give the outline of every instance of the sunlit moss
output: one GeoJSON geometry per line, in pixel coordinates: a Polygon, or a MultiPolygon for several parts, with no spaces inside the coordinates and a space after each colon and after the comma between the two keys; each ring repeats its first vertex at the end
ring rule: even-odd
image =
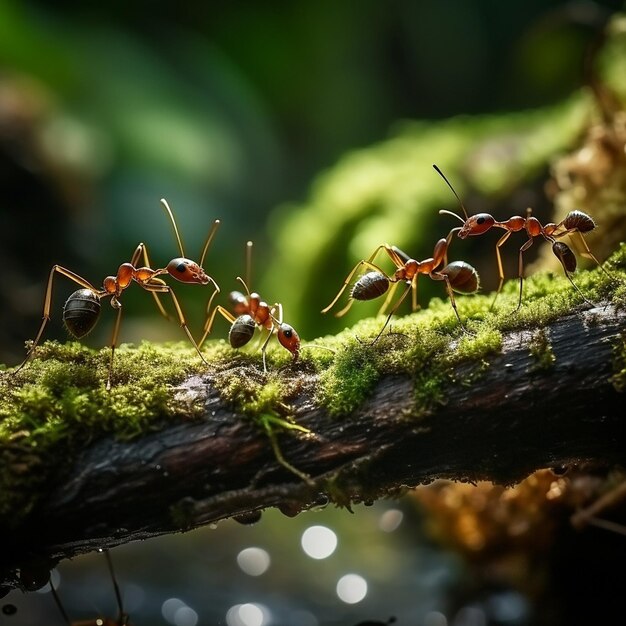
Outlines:
{"type": "Polygon", "coordinates": [[[121,439],[129,439],[162,425],[165,419],[184,412],[175,403],[169,388],[201,368],[201,362],[196,353],[185,344],[122,346],[116,351],[112,389],[106,390],[110,353],[108,349],[94,351],[75,342],[65,344],[46,342],[38,347],[36,355],[27,366],[14,376],[8,369],[0,374],[0,461],[3,466],[0,479],[0,525],[14,526],[31,510],[35,503],[40,489],[63,468],[60,459],[71,461],[75,452],[103,434],[111,434],[121,439]]]}
{"type": "MultiPolygon", "coordinates": [[[[626,259],[626,246],[622,245],[606,264],[606,272],[599,269],[576,273],[573,279],[581,292],[576,290],[565,276],[547,273],[534,275],[524,280],[522,305],[518,310],[519,294],[519,281],[513,280],[506,283],[493,308],[493,295],[457,297],[458,310],[468,332],[462,330],[448,302],[437,298],[432,299],[427,309],[392,321],[389,329],[372,345],[384,322],[384,317],[368,318],[336,336],[334,342],[341,341],[336,358],[325,362],[321,372],[317,394],[318,400],[334,415],[346,415],[359,406],[374,389],[377,381],[386,374],[403,374],[412,378],[415,386],[415,418],[425,414],[445,399],[445,388],[455,380],[455,369],[465,361],[475,364],[472,373],[459,382],[467,384],[488,367],[486,357],[501,350],[503,332],[517,330],[542,328],[559,317],[576,311],[583,305],[587,306],[583,297],[593,301],[604,301],[608,298],[621,298],[625,281],[624,263],[626,259]]],[[[538,340],[532,343],[540,366],[548,367],[554,360],[548,343],[540,344],[538,340]]]]}
{"type": "Polygon", "coordinates": [[[534,332],[528,347],[531,355],[534,358],[539,369],[549,369],[554,366],[556,359],[550,341],[548,334],[545,329],[540,329],[534,332]]]}
{"type": "Polygon", "coordinates": [[[622,333],[619,340],[614,347],[613,364],[614,373],[611,379],[611,382],[617,391],[621,393],[626,392],[626,333],[622,333]]]}
{"type": "MultiPolygon", "coordinates": [[[[59,459],[69,461],[92,440],[107,434],[123,439],[139,436],[148,430],[161,428],[169,420],[189,417],[190,407],[178,405],[171,388],[193,373],[207,372],[226,403],[265,429],[268,415],[274,429],[299,429],[291,420],[295,398],[306,392],[338,419],[345,419],[366,400],[384,376],[405,375],[414,385],[413,406],[404,419],[420,419],[442,403],[451,384],[470,385],[489,368],[489,356],[500,352],[505,331],[543,328],[557,318],[587,306],[579,293],[561,273],[532,275],[524,281],[523,305],[518,309],[519,283],[515,280],[506,283],[492,310],[493,294],[457,297],[458,311],[466,331],[462,329],[448,301],[434,297],[425,310],[393,319],[379,338],[385,317],[368,318],[334,336],[320,338],[304,344],[300,361],[293,364],[291,357],[278,343],[268,349],[268,374],[263,372],[259,350],[234,351],[223,340],[208,341],[203,351],[210,365],[208,370],[188,344],[122,346],[116,351],[112,388],[106,389],[110,349],[95,351],[76,343],[46,342],[39,346],[35,357],[22,371],[0,370],[0,526],[13,527],[31,511],[45,485],[65,469],[59,459]],[[469,363],[460,377],[458,367],[469,363]],[[316,380],[308,375],[318,372],[316,380]]],[[[622,245],[601,269],[575,273],[573,279],[587,300],[624,303],[626,279],[626,245],[622,245]]],[[[626,386],[623,364],[626,360],[623,344],[616,349],[614,384],[620,390],[626,386]]],[[[549,366],[553,359],[548,342],[533,341],[531,347],[541,366],[549,366]]]]}

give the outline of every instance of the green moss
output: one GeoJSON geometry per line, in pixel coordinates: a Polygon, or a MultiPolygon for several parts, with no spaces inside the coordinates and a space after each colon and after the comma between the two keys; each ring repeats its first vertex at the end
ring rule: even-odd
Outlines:
{"type": "MultiPolygon", "coordinates": [[[[392,321],[381,337],[372,345],[384,322],[383,317],[365,319],[328,341],[337,351],[336,358],[312,357],[313,362],[319,361],[320,377],[317,398],[335,416],[347,415],[361,404],[373,390],[382,375],[401,374],[411,377],[415,386],[415,403],[412,418],[423,416],[445,400],[446,391],[451,384],[472,384],[488,367],[488,356],[500,352],[502,345],[502,333],[517,330],[542,328],[562,316],[588,305],[583,298],[593,301],[621,301],[626,281],[626,246],[622,245],[607,262],[603,271],[599,268],[575,273],[573,279],[583,295],[562,274],[542,273],[525,278],[522,305],[518,310],[519,280],[507,281],[492,310],[493,294],[457,297],[459,313],[469,332],[462,331],[449,303],[438,298],[432,299],[427,309],[392,321]],[[457,380],[456,370],[464,363],[472,364],[471,369],[464,369],[462,378],[457,380]]],[[[554,358],[547,338],[539,332],[532,343],[531,349],[540,367],[550,367],[554,358]]]]}
{"type": "MultiPolygon", "coordinates": [[[[462,331],[448,301],[434,297],[426,309],[393,320],[375,343],[384,321],[383,317],[368,318],[333,337],[323,337],[303,346],[301,362],[292,367],[290,355],[277,344],[268,349],[269,373],[262,373],[259,352],[234,351],[223,341],[207,341],[205,352],[214,385],[234,408],[255,421],[268,436],[278,460],[293,469],[282,457],[275,435],[281,432],[307,436],[292,420],[292,404],[296,395],[313,392],[306,374],[314,370],[319,373],[316,400],[338,419],[348,416],[372,393],[381,377],[395,374],[407,376],[415,383],[414,407],[405,419],[419,419],[445,400],[450,384],[471,385],[489,366],[489,355],[499,353],[505,331],[543,328],[556,318],[587,304],[564,276],[557,274],[538,274],[525,279],[523,303],[518,311],[518,280],[507,282],[492,311],[492,295],[457,297],[458,311],[468,332],[462,331]]],[[[107,434],[125,440],[162,427],[166,421],[189,417],[191,408],[177,405],[170,388],[191,374],[207,370],[193,349],[186,344],[122,346],[116,351],[112,389],[106,389],[110,349],[91,350],[78,343],[47,342],[39,347],[35,358],[15,376],[8,369],[0,372],[0,527],[13,528],[31,511],[63,458],[69,463],[88,442],[107,434]]],[[[575,273],[574,280],[587,299],[623,305],[626,280],[626,248],[624,244],[605,264],[606,273],[598,269],[575,273]]],[[[530,346],[542,367],[550,366],[552,357],[547,338],[538,333],[530,346]]],[[[616,354],[614,384],[620,391],[626,387],[626,349],[623,341],[616,354]]]]}
{"type": "Polygon", "coordinates": [[[614,373],[611,378],[611,382],[617,391],[621,393],[626,392],[626,333],[621,333],[619,340],[614,347],[613,366],[614,373]]]}
{"type": "Polygon", "coordinates": [[[544,329],[540,329],[533,333],[529,346],[530,355],[535,359],[537,368],[543,370],[551,369],[554,365],[556,360],[547,331],[544,329]]]}
{"type": "Polygon", "coordinates": [[[169,388],[201,368],[201,362],[196,353],[185,344],[154,345],[143,342],[139,347],[121,346],[115,355],[112,389],[106,390],[110,353],[109,349],[94,351],[75,342],[64,344],[46,342],[37,348],[36,356],[16,375],[7,370],[0,373],[0,493],[0,526],[14,527],[35,506],[40,490],[44,490],[52,471],[60,471],[58,459],[67,459],[68,465],[77,452],[91,440],[108,433],[123,440],[136,437],[148,430],[161,427],[164,419],[173,418],[183,412],[173,399],[169,388]]]}

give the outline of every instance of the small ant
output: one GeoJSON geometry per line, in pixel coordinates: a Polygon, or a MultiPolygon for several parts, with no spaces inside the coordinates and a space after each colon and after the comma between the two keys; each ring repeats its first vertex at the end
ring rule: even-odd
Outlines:
{"type": "Polygon", "coordinates": [[[472,266],[462,261],[456,261],[439,268],[444,264],[448,246],[448,240],[442,238],[436,243],[432,257],[419,261],[413,259],[397,247],[384,244],[379,245],[368,259],[359,261],[346,278],[340,290],[330,304],[321,311],[325,313],[331,309],[343,293],[358,270],[363,266],[373,270],[361,276],[352,288],[348,302],[345,307],[336,313],[337,318],[343,316],[350,308],[355,300],[370,300],[378,297],[390,290],[378,314],[383,314],[391,301],[399,282],[405,282],[406,288],[389,313],[381,330],[372,342],[372,344],[378,340],[393,315],[411,290],[412,294],[412,311],[417,310],[417,281],[420,275],[426,275],[433,280],[444,281],[455,314],[462,329],[466,330],[459,315],[454,297],[453,291],[468,294],[476,292],[479,287],[479,275],[472,266]],[[392,275],[386,273],[373,262],[381,250],[384,250],[397,268],[392,275]]]}
{"type": "Polygon", "coordinates": [[[130,626],[129,616],[124,610],[122,600],[121,592],[114,572],[112,560],[108,550],[103,550],[106,558],[109,571],[115,594],[118,611],[118,617],[114,619],[103,617],[99,617],[92,619],[76,621],[71,621],[51,580],[50,581],[50,588],[55,602],[67,626],[130,626]]]}
{"type": "Polygon", "coordinates": [[[202,345],[211,331],[216,314],[220,313],[231,325],[229,332],[229,341],[232,348],[239,348],[247,344],[252,338],[257,327],[261,330],[266,329],[269,333],[262,346],[263,370],[267,373],[266,358],[266,350],[269,342],[274,333],[282,346],[292,354],[294,363],[298,358],[300,349],[300,337],[294,328],[282,320],[283,313],[281,304],[277,303],[271,306],[261,299],[258,293],[249,291],[248,286],[250,279],[251,255],[253,243],[249,240],[246,245],[246,276],[247,282],[238,276],[237,280],[243,285],[246,293],[232,291],[229,295],[233,313],[218,304],[209,314],[211,300],[207,307],[207,319],[205,323],[203,336],[198,343],[198,348],[202,345]],[[278,311],[278,317],[274,314],[278,311]]]}
{"type": "Polygon", "coordinates": [[[536,237],[541,236],[552,244],[552,250],[562,266],[566,277],[586,303],[590,303],[573,280],[570,274],[576,270],[577,262],[575,255],[569,246],[558,239],[568,235],[579,245],[582,255],[591,259],[608,275],[606,271],[590,250],[582,234],[592,231],[596,226],[592,218],[584,212],[578,210],[570,211],[561,222],[542,225],[538,219],[531,216],[532,208],[527,208],[527,216],[513,216],[503,222],[496,221],[494,217],[486,212],[469,216],[457,192],[437,165],[432,166],[446,183],[457,199],[463,212],[465,219],[456,213],[442,209],[439,213],[453,216],[464,225],[452,229],[447,238],[448,246],[455,232],[461,240],[471,236],[482,235],[493,227],[503,229],[507,232],[496,242],[496,252],[499,275],[499,283],[492,307],[503,286],[504,274],[500,249],[513,232],[525,230],[529,239],[519,248],[518,271],[520,284],[517,310],[521,307],[523,283],[523,253],[530,248],[536,237]]]}
{"type": "Polygon", "coordinates": [[[111,297],[110,304],[117,312],[112,337],[107,387],[110,389],[114,354],[118,339],[122,309],[120,298],[124,290],[134,282],[152,294],[159,310],[166,318],[171,319],[159,299],[159,294],[167,293],[171,296],[180,325],[202,360],[206,362],[187,326],[186,320],[172,288],[157,276],[167,274],[179,281],[184,283],[206,285],[211,283],[214,288],[211,301],[220,290],[215,280],[206,274],[202,267],[205,256],[220,223],[217,219],[210,230],[202,251],[199,264],[185,257],[182,243],[172,211],[164,198],[160,200],[169,217],[180,251],[181,256],[171,260],[165,268],[151,269],[146,245],[142,242],[138,245],[129,262],[123,263],[119,268],[115,276],[108,276],[103,280],[103,289],[98,289],[81,276],[59,265],[54,265],[50,272],[45,295],[42,324],[23,362],[17,367],[14,374],[20,371],[32,357],[50,318],[51,309],[53,280],[58,273],[83,287],[70,295],[63,308],[63,320],[69,333],[76,338],[81,338],[89,333],[98,321],[102,298],[111,297]],[[141,258],[145,266],[136,267],[141,258]]]}

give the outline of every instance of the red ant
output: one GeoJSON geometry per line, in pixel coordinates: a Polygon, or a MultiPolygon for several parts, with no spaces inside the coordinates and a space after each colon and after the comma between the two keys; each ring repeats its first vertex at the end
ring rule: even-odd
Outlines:
{"type": "MultiPolygon", "coordinates": [[[[198,343],[198,348],[202,345],[211,331],[216,314],[219,313],[232,324],[229,333],[229,341],[232,348],[239,348],[247,344],[252,338],[257,327],[261,330],[265,329],[269,332],[261,348],[263,360],[263,370],[267,373],[266,358],[266,350],[270,339],[275,333],[280,344],[292,354],[294,363],[298,358],[300,349],[300,338],[295,329],[282,321],[282,305],[277,303],[270,307],[256,292],[250,293],[246,282],[239,275],[237,279],[243,286],[246,293],[232,291],[229,295],[233,313],[218,304],[209,315],[211,300],[207,307],[207,319],[205,323],[203,336],[198,343]],[[278,317],[274,314],[278,311],[278,317]]],[[[252,242],[248,241],[246,245],[246,278],[249,283],[250,275],[252,242]]]]}
{"type": "Polygon", "coordinates": [[[552,251],[562,265],[565,275],[584,300],[590,304],[573,280],[570,274],[576,270],[577,260],[571,248],[563,242],[556,240],[568,235],[576,240],[582,250],[582,255],[590,258],[608,275],[606,271],[590,250],[582,234],[592,231],[596,226],[592,218],[584,212],[576,210],[569,212],[561,222],[542,225],[538,219],[531,216],[532,208],[527,208],[527,216],[513,216],[503,222],[496,221],[494,217],[486,212],[469,216],[459,196],[452,185],[437,165],[432,165],[438,174],[442,177],[457,199],[463,212],[465,219],[453,212],[441,209],[438,213],[450,215],[461,221],[463,225],[452,229],[447,238],[448,246],[455,232],[459,238],[482,235],[493,227],[506,230],[505,234],[496,242],[496,253],[500,280],[492,306],[501,290],[504,282],[504,273],[500,250],[512,233],[525,230],[529,239],[519,248],[518,273],[520,281],[518,309],[521,307],[523,283],[523,253],[530,248],[536,237],[541,236],[552,244],[552,251]]]}
{"type": "Polygon", "coordinates": [[[160,199],[172,224],[181,255],[171,260],[165,268],[151,269],[146,245],[142,242],[138,245],[129,262],[121,264],[116,275],[106,277],[103,282],[103,288],[99,289],[77,274],[59,265],[53,265],[49,275],[43,309],[43,321],[25,359],[17,368],[14,373],[19,372],[32,357],[50,318],[53,281],[57,273],[66,277],[83,287],[70,295],[63,308],[63,320],[67,329],[73,337],[80,338],[89,333],[98,321],[102,298],[111,297],[110,304],[117,312],[111,342],[111,351],[107,387],[110,388],[114,354],[118,338],[121,319],[122,305],[119,299],[125,289],[134,282],[153,295],[157,306],[162,315],[170,319],[159,298],[159,294],[167,293],[171,296],[180,325],[202,360],[206,362],[188,328],[183,312],[171,286],[157,276],[167,274],[179,281],[184,283],[206,285],[211,283],[215,289],[210,302],[220,290],[215,280],[206,274],[202,267],[205,256],[220,223],[217,219],[210,230],[202,251],[199,264],[185,257],[182,243],[172,211],[165,199],[160,199]],[[144,266],[136,267],[139,260],[143,258],[144,266]]]}
{"type": "Polygon", "coordinates": [[[105,555],[115,595],[118,608],[118,617],[115,619],[100,617],[92,619],[76,621],[71,621],[51,580],[50,581],[50,588],[55,602],[63,618],[68,626],[130,626],[129,618],[128,614],[124,611],[122,600],[121,592],[114,572],[112,560],[108,550],[104,550],[105,555]]]}
{"type": "Polygon", "coordinates": [[[335,315],[340,318],[349,310],[355,300],[370,300],[389,292],[378,314],[383,314],[392,299],[398,284],[403,281],[407,287],[389,313],[381,330],[371,343],[375,343],[381,335],[393,315],[411,290],[412,294],[412,311],[417,310],[417,281],[420,275],[426,275],[433,280],[444,281],[455,314],[462,329],[466,330],[459,315],[454,297],[453,291],[468,294],[476,292],[479,287],[479,275],[472,266],[462,261],[455,261],[444,266],[448,245],[447,240],[442,238],[436,243],[432,257],[419,261],[413,259],[397,247],[386,244],[379,245],[368,259],[359,261],[346,278],[340,290],[330,304],[321,311],[325,313],[331,309],[346,289],[356,272],[363,266],[373,270],[361,276],[352,288],[348,304],[335,315]],[[397,268],[392,275],[386,273],[373,262],[381,250],[384,250],[397,268]],[[388,287],[393,284],[391,291],[388,287]]]}

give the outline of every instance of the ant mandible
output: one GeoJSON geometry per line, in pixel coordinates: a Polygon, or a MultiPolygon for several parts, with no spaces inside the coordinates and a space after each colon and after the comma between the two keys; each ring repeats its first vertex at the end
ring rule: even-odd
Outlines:
{"type": "Polygon", "coordinates": [[[453,292],[468,294],[476,292],[479,287],[479,277],[477,271],[466,262],[458,261],[446,264],[445,260],[449,241],[443,238],[436,243],[432,257],[417,261],[395,246],[391,246],[385,243],[377,247],[369,258],[359,261],[348,275],[338,293],[328,306],[323,309],[322,313],[328,312],[339,299],[359,269],[365,267],[373,270],[361,276],[352,288],[348,302],[335,316],[340,317],[347,313],[355,300],[371,300],[389,292],[378,313],[382,315],[392,300],[397,286],[403,281],[406,285],[405,290],[390,311],[381,330],[371,343],[373,344],[378,340],[393,315],[410,291],[412,291],[412,311],[417,310],[417,281],[420,275],[425,275],[433,280],[444,281],[455,314],[462,329],[466,331],[458,312],[453,292]],[[397,269],[390,276],[373,262],[381,250],[385,251],[397,269]]]}
{"type": "Polygon", "coordinates": [[[109,550],[103,550],[106,558],[110,576],[113,585],[118,611],[118,615],[116,619],[100,617],[92,619],[77,621],[71,621],[51,580],[49,582],[52,595],[61,615],[68,626],[130,626],[129,615],[124,611],[121,592],[114,572],[113,565],[109,550]]]}
{"type": "Polygon", "coordinates": [[[239,275],[237,279],[243,286],[246,293],[235,291],[230,292],[229,297],[233,313],[218,304],[210,313],[211,300],[207,307],[207,317],[204,327],[204,333],[198,344],[200,348],[211,331],[216,314],[220,313],[231,325],[229,332],[229,341],[232,348],[239,348],[247,344],[252,338],[257,327],[261,330],[266,329],[269,333],[262,346],[263,370],[267,373],[266,358],[266,349],[271,338],[275,333],[281,345],[292,354],[294,363],[298,358],[301,345],[299,335],[293,327],[283,322],[283,315],[282,306],[279,302],[271,306],[261,299],[258,293],[249,291],[248,284],[250,280],[252,242],[248,241],[246,245],[246,282],[239,275]],[[274,314],[278,311],[278,317],[274,314]]]}
{"type": "Polygon", "coordinates": [[[447,238],[448,246],[455,232],[461,240],[471,236],[482,235],[493,227],[503,229],[507,232],[496,242],[496,253],[499,276],[499,284],[491,306],[493,307],[496,299],[502,288],[504,280],[504,273],[500,249],[514,232],[525,230],[529,239],[520,247],[518,256],[519,296],[517,311],[521,307],[523,284],[523,253],[530,248],[535,238],[541,236],[552,244],[552,250],[563,268],[566,277],[586,303],[590,303],[573,280],[570,274],[576,270],[577,260],[571,248],[565,243],[557,240],[567,235],[576,240],[583,252],[581,254],[593,260],[605,274],[609,275],[588,247],[583,234],[591,231],[597,226],[592,218],[584,212],[578,210],[570,211],[561,222],[542,225],[539,220],[531,215],[532,209],[527,208],[527,216],[513,216],[503,222],[496,221],[494,217],[486,212],[469,216],[456,190],[436,164],[432,166],[446,183],[456,197],[463,212],[465,219],[456,213],[442,209],[438,213],[450,215],[461,221],[463,225],[452,229],[447,238]]]}
{"type": "Polygon", "coordinates": [[[220,290],[214,279],[205,273],[202,267],[207,252],[220,223],[219,219],[214,221],[203,248],[199,264],[185,257],[183,246],[173,214],[166,200],[161,198],[161,203],[166,211],[172,225],[181,256],[171,260],[164,269],[151,269],[146,245],[140,242],[129,261],[119,266],[116,276],[108,276],[104,279],[102,289],[98,289],[81,276],[59,265],[54,265],[50,271],[44,300],[43,319],[38,332],[24,360],[13,373],[19,372],[33,356],[46,326],[50,319],[54,278],[59,274],[68,278],[82,287],[70,295],[63,307],[63,320],[69,333],[76,338],[81,338],[89,333],[97,323],[101,308],[101,300],[110,296],[111,305],[117,312],[111,342],[111,351],[107,384],[110,389],[112,375],[114,354],[118,339],[122,312],[121,295],[133,282],[152,294],[161,314],[170,319],[159,298],[159,294],[170,294],[180,325],[202,360],[206,362],[187,325],[185,317],[172,287],[168,285],[158,276],[167,274],[182,283],[206,285],[211,283],[214,288],[210,303],[220,290]],[[141,258],[145,266],[136,267],[141,258]]]}

